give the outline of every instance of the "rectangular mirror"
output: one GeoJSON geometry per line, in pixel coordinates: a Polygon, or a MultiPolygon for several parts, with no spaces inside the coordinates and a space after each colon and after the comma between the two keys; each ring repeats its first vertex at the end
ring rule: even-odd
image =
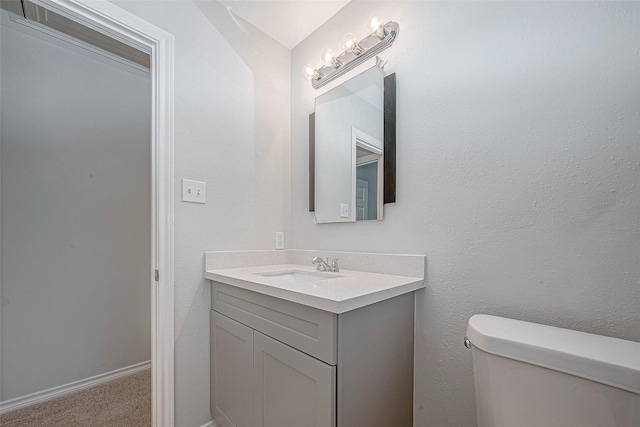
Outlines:
{"type": "Polygon", "coordinates": [[[385,78],[383,70],[375,66],[316,98],[315,111],[310,120],[310,210],[314,211],[318,223],[351,222],[362,220],[381,220],[383,216],[383,203],[395,200],[395,79],[385,78]],[[393,86],[393,103],[384,95],[393,86]],[[391,159],[385,159],[385,150],[390,151],[391,159]]]}

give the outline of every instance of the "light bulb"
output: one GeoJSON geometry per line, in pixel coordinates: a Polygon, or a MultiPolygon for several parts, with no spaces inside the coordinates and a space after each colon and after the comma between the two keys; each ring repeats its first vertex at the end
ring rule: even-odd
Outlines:
{"type": "Polygon", "coordinates": [[[333,62],[335,58],[335,53],[330,49],[326,49],[322,55],[322,57],[321,55],[323,65],[328,67],[332,66],[333,62]]]}
{"type": "Polygon", "coordinates": [[[343,49],[346,51],[352,51],[357,44],[358,40],[356,35],[353,33],[347,33],[343,38],[343,49]]]}
{"type": "Polygon", "coordinates": [[[383,25],[382,18],[378,14],[371,16],[368,21],[368,32],[372,32],[376,30],[382,25],[383,25]]]}
{"type": "Polygon", "coordinates": [[[318,73],[317,69],[311,64],[306,64],[303,71],[303,76],[306,81],[308,81],[312,79],[317,79],[318,73]]]}
{"type": "Polygon", "coordinates": [[[347,33],[343,38],[343,50],[351,52],[357,56],[361,54],[364,50],[358,45],[358,40],[355,34],[351,33],[347,33]]]}
{"type": "Polygon", "coordinates": [[[384,23],[380,15],[375,15],[371,16],[367,22],[367,31],[370,33],[374,33],[377,37],[381,38],[384,33],[384,23]]]}

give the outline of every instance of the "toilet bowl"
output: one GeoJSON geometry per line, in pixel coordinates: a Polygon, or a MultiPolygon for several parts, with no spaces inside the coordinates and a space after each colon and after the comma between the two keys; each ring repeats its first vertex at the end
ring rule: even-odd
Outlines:
{"type": "Polygon", "coordinates": [[[640,427],[640,343],[488,315],[474,315],[468,322],[466,345],[472,349],[473,367],[478,427],[640,427]]]}

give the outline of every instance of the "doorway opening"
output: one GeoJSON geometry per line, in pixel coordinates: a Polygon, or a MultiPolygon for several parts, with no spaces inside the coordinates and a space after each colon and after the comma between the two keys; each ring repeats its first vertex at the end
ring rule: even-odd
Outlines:
{"type": "MultiPolygon", "coordinates": [[[[76,209],[60,215],[53,223],[54,204],[65,205],[64,196],[94,194],[96,182],[112,172],[106,160],[109,156],[121,156],[115,153],[116,143],[100,145],[104,165],[89,160],[83,146],[68,146],[62,150],[51,140],[44,153],[34,151],[23,156],[38,170],[38,161],[47,162],[54,159],[64,168],[65,161],[69,163],[59,182],[62,197],[48,197],[47,190],[36,200],[46,202],[38,213],[41,223],[50,222],[52,233],[65,227],[81,229],[85,225],[82,218],[104,215],[102,225],[112,219],[129,236],[137,234],[146,236],[145,256],[148,260],[144,273],[148,298],[147,323],[150,335],[152,426],[173,426],[173,356],[174,342],[173,319],[173,247],[172,90],[173,36],[105,1],[59,0],[35,0],[28,2],[2,2],[2,6],[19,4],[23,18],[31,13],[32,23],[43,26],[52,34],[64,33],[64,26],[77,39],[98,49],[92,54],[110,53],[114,62],[116,56],[140,68],[146,66],[138,60],[146,56],[149,65],[147,107],[149,115],[146,133],[147,164],[139,167],[139,174],[131,178],[131,186],[144,180],[147,191],[145,203],[134,195],[123,195],[122,206],[137,206],[137,214],[146,205],[146,230],[141,230],[125,218],[112,218],[119,213],[108,208],[116,202],[117,196],[98,209],[89,197],[74,197],[76,209]],[[71,165],[87,174],[84,184],[68,185],[72,181],[71,165]],[[91,216],[72,215],[83,210],[95,210],[91,216]],[[124,56],[123,50],[136,55],[138,59],[124,56]],[[83,34],[94,41],[81,39],[83,34]],[[73,162],[71,156],[80,156],[73,162]]],[[[89,226],[96,234],[70,243],[65,249],[49,250],[46,259],[24,259],[25,263],[51,262],[50,273],[70,274],[87,267],[88,263],[74,261],[73,255],[81,256],[83,250],[106,234],[104,245],[108,243],[108,236],[113,230],[99,226],[89,226]],[[59,261],[68,261],[69,265],[63,268],[59,261]]],[[[30,393],[20,396],[0,397],[0,414],[25,404],[46,400],[45,394],[30,393]]],[[[62,385],[67,391],[99,383],[107,373],[115,380],[119,370],[110,370],[106,361],[103,365],[107,371],[93,376],[88,368],[83,368],[87,378],[62,385]]],[[[71,337],[86,333],[81,320],[71,316],[61,323],[72,332],[71,337]]],[[[91,294],[81,295],[89,286],[72,291],[66,304],[74,305],[73,297],[87,297],[84,302],[91,300],[91,294]]],[[[110,340],[101,350],[108,352],[118,345],[118,337],[106,336],[101,339],[110,340]]],[[[95,118],[98,129],[105,130],[109,125],[108,113],[95,118]]],[[[23,130],[29,130],[28,122],[37,123],[44,117],[35,115],[24,117],[23,130]]],[[[97,321],[118,323],[117,315],[102,315],[97,321]]],[[[35,209],[28,204],[37,198],[24,194],[22,208],[35,209]]],[[[32,318],[46,325],[47,317],[34,311],[32,318]]],[[[89,353],[81,355],[80,361],[103,356],[89,353]]],[[[47,298],[36,291],[28,296],[32,300],[47,298]]],[[[103,255],[97,244],[91,254],[98,258],[103,255]]],[[[46,85],[38,85],[39,93],[50,94],[46,85]]],[[[61,101],[55,105],[64,110],[71,105],[61,101]]],[[[127,367],[142,370],[145,361],[127,367]]],[[[41,187],[44,191],[50,182],[41,178],[41,187]]],[[[91,311],[87,304],[79,303],[81,310],[91,311]]],[[[109,274],[98,269],[94,278],[109,274]]],[[[123,249],[121,255],[125,263],[130,260],[123,249]]],[[[130,161],[132,156],[119,157],[123,163],[130,161]]],[[[13,303],[0,294],[4,305],[13,303]]],[[[92,138],[91,132],[84,132],[88,143],[92,138]]],[[[113,251],[104,250],[111,257],[117,257],[113,251]]],[[[67,344],[72,347],[73,338],[67,338],[67,344]]],[[[7,236],[3,233],[0,237],[5,244],[7,236]]],[[[11,310],[1,307],[2,315],[11,310]]],[[[67,64],[70,70],[79,64],[67,64]]],[[[30,85],[27,77],[21,84],[30,85]]],[[[56,387],[50,387],[49,391],[55,394],[56,387]]],[[[127,242],[116,242],[123,248],[127,242]]],[[[53,297],[64,298],[54,292],[53,297]]],[[[6,131],[3,123],[3,140],[6,131]]],[[[46,281],[39,286],[47,287],[46,281]]]]}

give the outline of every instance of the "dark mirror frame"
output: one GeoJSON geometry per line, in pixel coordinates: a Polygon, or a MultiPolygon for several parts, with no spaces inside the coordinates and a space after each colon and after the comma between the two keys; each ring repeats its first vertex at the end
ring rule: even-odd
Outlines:
{"type": "MultiPolygon", "coordinates": [[[[396,202],[396,76],[394,72],[384,77],[384,183],[384,204],[396,202]]],[[[315,113],[309,114],[309,212],[315,212],[315,113]]]]}

